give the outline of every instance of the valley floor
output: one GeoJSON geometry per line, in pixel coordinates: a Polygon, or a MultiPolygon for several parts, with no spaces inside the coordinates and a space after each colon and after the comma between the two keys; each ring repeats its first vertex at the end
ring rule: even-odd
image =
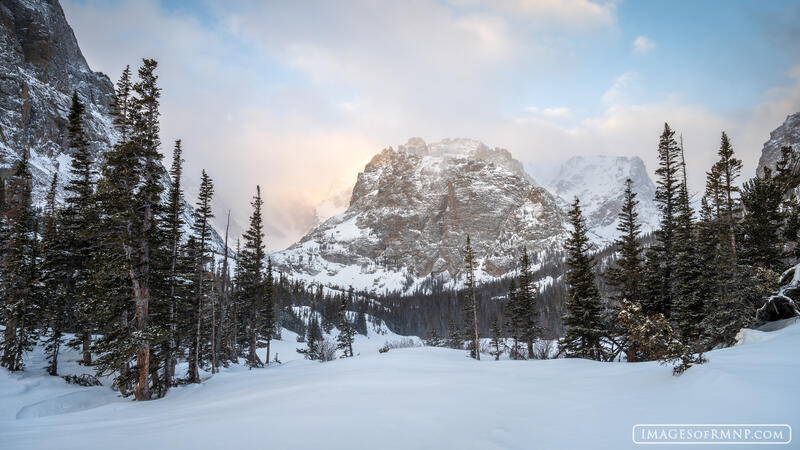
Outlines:
{"type": "MultiPolygon", "coordinates": [[[[708,364],[694,367],[680,377],[672,376],[670,368],[653,363],[601,363],[583,360],[516,361],[470,360],[464,351],[435,348],[405,348],[379,354],[376,349],[390,336],[373,335],[357,341],[357,357],[322,364],[298,359],[294,334],[285,330],[283,340],[275,345],[284,364],[251,371],[243,367],[227,368],[202,384],[173,389],[165,399],[139,403],[117,397],[108,387],[80,388],[44,374],[41,353],[32,352],[26,372],[17,375],[0,370],[0,448],[5,449],[224,449],[228,448],[425,449],[526,449],[632,448],[631,427],[638,423],[777,423],[800,424],[800,407],[796,401],[800,390],[800,323],[772,333],[749,331],[742,345],[708,353],[708,364]]],[[[67,362],[63,373],[80,367],[67,362]]],[[[74,361],[76,353],[65,353],[74,361]]]]}

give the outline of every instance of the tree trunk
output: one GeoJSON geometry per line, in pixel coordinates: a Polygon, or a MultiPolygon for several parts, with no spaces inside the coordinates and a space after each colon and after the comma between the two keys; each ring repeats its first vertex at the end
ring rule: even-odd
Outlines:
{"type": "Polygon", "coordinates": [[[474,282],[471,289],[472,303],[473,314],[474,336],[474,354],[476,360],[480,360],[480,346],[478,329],[477,304],[477,295],[476,297],[474,282]]]}
{"type": "Polygon", "coordinates": [[[87,366],[92,364],[91,347],[92,338],[90,330],[84,328],[82,339],[82,359],[83,365],[87,365],[87,366]]]}
{"type": "MultiPolygon", "coordinates": [[[[134,391],[135,400],[149,400],[151,397],[149,386],[150,366],[150,341],[145,338],[141,338],[136,354],[138,374],[138,381],[134,391]]],[[[146,286],[143,286],[137,279],[132,269],[130,275],[132,279],[133,285],[136,309],[137,331],[142,332],[146,330],[148,316],[149,300],[149,292],[146,286]]]]}

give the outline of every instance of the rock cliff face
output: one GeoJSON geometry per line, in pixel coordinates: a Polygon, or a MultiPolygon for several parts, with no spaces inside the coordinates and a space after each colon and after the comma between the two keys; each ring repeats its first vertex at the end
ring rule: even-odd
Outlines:
{"type": "Polygon", "coordinates": [[[469,234],[479,262],[478,279],[502,276],[514,270],[523,245],[534,254],[549,251],[559,246],[564,236],[564,217],[555,197],[534,183],[508,151],[489,147],[480,142],[466,139],[445,140],[430,145],[415,137],[396,150],[388,148],[376,155],[359,175],[347,211],[327,220],[290,248],[272,255],[276,267],[300,278],[345,286],[350,285],[375,291],[394,290],[407,291],[418,287],[426,278],[458,283],[463,274],[463,247],[469,234]]]}
{"type": "Polygon", "coordinates": [[[82,54],[72,31],[57,1],[5,0],[0,4],[0,167],[11,167],[24,151],[30,151],[33,174],[35,178],[34,194],[37,199],[41,199],[43,191],[54,171],[59,171],[63,181],[68,173],[69,157],[67,153],[67,116],[71,102],[71,96],[74,90],[87,106],[86,123],[87,133],[93,153],[97,155],[110,146],[116,136],[108,114],[113,95],[113,84],[105,74],[91,71],[82,54]]]}
{"type": "MultiPolygon", "coordinates": [[[[72,30],[67,22],[61,7],[56,0],[1,0],[0,5],[0,177],[8,171],[25,151],[29,151],[34,184],[34,201],[41,203],[54,172],[58,172],[62,184],[68,179],[71,157],[68,146],[67,117],[71,103],[72,92],[76,92],[86,106],[85,127],[94,159],[101,165],[103,152],[110,148],[119,138],[109,113],[115,87],[107,75],[91,70],[82,54],[72,30]]],[[[192,222],[191,207],[186,203],[184,219],[188,229],[192,222]]],[[[218,250],[223,248],[222,238],[215,232],[211,235],[218,250]]],[[[170,182],[166,177],[163,182],[167,188],[170,182]]]]}
{"type": "Polygon", "coordinates": [[[788,116],[784,123],[770,133],[770,139],[764,144],[757,168],[757,174],[762,176],[764,167],[774,168],[781,154],[781,147],[786,146],[791,146],[796,150],[800,150],[800,112],[788,116]]]}
{"type": "Polygon", "coordinates": [[[623,195],[626,181],[629,177],[633,182],[633,190],[637,195],[639,219],[644,233],[654,231],[659,226],[659,213],[654,200],[656,186],[649,176],[642,160],[638,157],[581,156],[571,158],[562,165],[553,178],[546,183],[547,189],[562,199],[562,207],[567,210],[576,196],[580,199],[583,214],[586,218],[591,238],[598,248],[611,244],[618,235],[617,227],[619,223],[618,217],[624,201],[623,195]]]}

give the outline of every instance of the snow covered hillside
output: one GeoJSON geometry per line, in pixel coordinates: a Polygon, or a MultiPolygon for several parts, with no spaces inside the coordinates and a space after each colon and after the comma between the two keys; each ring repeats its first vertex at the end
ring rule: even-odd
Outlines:
{"type": "MultiPolygon", "coordinates": [[[[376,347],[397,336],[375,334],[357,340],[357,357],[321,363],[297,359],[293,332],[284,331],[283,340],[272,345],[284,364],[254,370],[238,367],[223,370],[203,383],[175,389],[163,400],[137,403],[114,397],[106,387],[84,388],[65,384],[60,378],[45,376],[39,354],[31,354],[30,369],[18,375],[0,371],[0,446],[5,450],[49,448],[70,449],[264,448],[389,449],[438,448],[492,449],[543,448],[555,449],[604,448],[635,448],[630,436],[634,423],[799,423],[800,411],[796,404],[800,363],[795,352],[800,344],[800,324],[772,332],[745,331],[741,345],[707,353],[709,362],[675,378],[669,368],[655,363],[605,363],[583,360],[516,361],[466,358],[466,352],[439,348],[404,348],[378,354],[376,347]]],[[[67,359],[74,360],[78,355],[67,353],[67,359]]]]}

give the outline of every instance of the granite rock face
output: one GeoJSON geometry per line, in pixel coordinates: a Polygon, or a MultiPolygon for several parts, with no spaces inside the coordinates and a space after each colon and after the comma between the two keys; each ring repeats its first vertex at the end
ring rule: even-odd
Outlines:
{"type": "Polygon", "coordinates": [[[92,152],[96,156],[111,145],[116,136],[108,113],[113,97],[113,84],[106,75],[91,70],[86,63],[73,33],[58,2],[53,0],[4,0],[0,5],[0,167],[10,168],[24,151],[30,151],[32,169],[35,180],[34,197],[40,200],[54,170],[65,176],[68,172],[67,118],[73,90],[86,105],[86,130],[92,152]]]}
{"type": "Polygon", "coordinates": [[[321,282],[374,290],[410,290],[429,277],[445,282],[458,282],[463,276],[463,247],[469,234],[479,262],[478,279],[487,279],[502,276],[516,269],[516,262],[524,245],[534,255],[557,249],[563,240],[565,217],[554,196],[534,182],[507,150],[489,147],[480,142],[467,139],[449,139],[430,144],[417,137],[396,149],[388,148],[376,155],[359,175],[347,211],[325,221],[288,249],[272,255],[276,267],[299,277],[321,282]]]}
{"type": "MultiPolygon", "coordinates": [[[[77,41],[57,0],[1,0],[0,5],[0,176],[4,176],[26,150],[30,152],[30,165],[34,180],[33,191],[34,202],[41,205],[53,174],[57,172],[62,185],[68,180],[71,157],[68,145],[67,119],[73,92],[77,92],[80,99],[86,106],[85,127],[92,155],[98,164],[102,164],[103,153],[112,147],[119,137],[111,118],[110,109],[114,93],[114,85],[107,75],[91,70],[82,54],[77,41]]],[[[193,222],[192,207],[186,202],[184,216],[187,231],[193,222]]],[[[224,249],[223,241],[215,230],[211,235],[217,250],[224,249]]],[[[163,180],[165,195],[171,181],[166,176],[163,180]]]]}

